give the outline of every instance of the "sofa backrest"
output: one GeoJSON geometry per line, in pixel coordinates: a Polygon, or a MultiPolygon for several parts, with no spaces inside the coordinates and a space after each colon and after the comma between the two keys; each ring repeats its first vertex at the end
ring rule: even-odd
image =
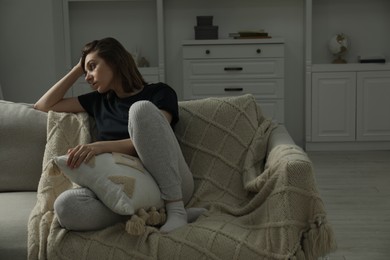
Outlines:
{"type": "Polygon", "coordinates": [[[46,141],[46,129],[47,113],[36,110],[29,104],[16,103],[0,100],[0,192],[9,191],[32,191],[37,190],[38,183],[42,172],[42,162],[46,141]]]}
{"type": "MultiPolygon", "coordinates": [[[[236,193],[243,195],[242,175],[244,171],[244,163],[247,157],[248,152],[261,123],[266,121],[252,94],[234,97],[208,98],[199,100],[185,101],[179,102],[179,113],[180,119],[178,123],[175,127],[175,133],[181,147],[184,156],[194,176],[196,193],[194,197],[199,198],[204,196],[208,193],[212,193],[220,199],[223,197],[229,201],[233,195],[238,200],[236,193]],[[230,194],[225,194],[227,189],[232,187],[233,183],[236,189],[230,191],[230,194]]],[[[259,161],[264,161],[259,153],[259,161]]],[[[241,199],[245,199],[244,195],[241,199]]],[[[263,147],[265,152],[266,147],[263,147]]]]}

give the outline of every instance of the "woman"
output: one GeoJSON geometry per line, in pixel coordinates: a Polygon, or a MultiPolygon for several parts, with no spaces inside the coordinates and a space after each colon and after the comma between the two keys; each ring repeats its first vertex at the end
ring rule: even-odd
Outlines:
{"type": "MultiPolygon", "coordinates": [[[[70,168],[79,167],[81,163],[87,162],[95,155],[108,152],[118,152],[138,156],[159,185],[167,212],[167,220],[160,230],[165,233],[187,224],[187,219],[194,220],[205,210],[194,208],[186,210],[184,206],[189,200],[192,195],[194,187],[192,175],[185,161],[172,129],[178,120],[178,105],[176,93],[167,85],[162,83],[152,84],[146,84],[137,68],[133,58],[119,42],[111,37],[100,40],[96,40],[85,45],[80,62],[67,74],[43,95],[35,104],[36,109],[44,111],[53,110],[59,112],[86,112],[95,118],[98,133],[97,142],[76,146],[68,151],[69,158],[67,163],[70,168]],[[82,74],[95,91],[78,97],[64,98],[66,93],[82,74]]],[[[79,188],[66,191],[59,196],[54,204],[54,209],[62,226],[68,229],[83,231],[100,229],[121,221],[124,217],[117,214],[108,209],[96,196],[92,191],[86,188],[79,188]]]]}

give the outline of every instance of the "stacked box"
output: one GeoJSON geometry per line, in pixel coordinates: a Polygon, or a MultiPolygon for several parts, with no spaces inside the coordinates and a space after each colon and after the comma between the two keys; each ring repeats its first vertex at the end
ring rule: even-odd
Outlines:
{"type": "Polygon", "coordinates": [[[194,27],[195,31],[195,39],[218,39],[218,26],[214,26],[213,23],[213,16],[197,16],[197,26],[194,27]]]}

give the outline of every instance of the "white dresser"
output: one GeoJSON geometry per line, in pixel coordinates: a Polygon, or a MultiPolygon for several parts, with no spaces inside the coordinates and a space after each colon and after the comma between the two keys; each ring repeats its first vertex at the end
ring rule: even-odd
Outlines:
{"type": "Polygon", "coordinates": [[[183,73],[184,99],[189,100],[215,96],[216,97],[241,95],[250,93],[254,95],[257,101],[260,105],[264,114],[268,117],[282,124],[284,123],[284,40],[280,38],[275,38],[271,39],[251,39],[245,40],[241,39],[237,40],[230,39],[222,40],[190,40],[182,42],[183,52],[183,73]]]}

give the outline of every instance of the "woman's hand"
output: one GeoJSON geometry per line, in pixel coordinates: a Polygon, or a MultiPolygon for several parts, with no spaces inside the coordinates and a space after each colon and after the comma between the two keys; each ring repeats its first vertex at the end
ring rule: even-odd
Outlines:
{"type": "Polygon", "coordinates": [[[69,155],[67,163],[68,167],[72,168],[77,168],[83,163],[87,163],[95,156],[102,153],[109,153],[114,152],[128,154],[133,156],[137,156],[137,153],[133,144],[130,138],[126,139],[111,141],[101,141],[88,144],[79,145],[75,147],[68,150],[67,154],[69,155]]]}
{"type": "Polygon", "coordinates": [[[51,110],[58,112],[69,112],[76,113],[85,111],[79,102],[77,97],[73,97],[65,98],[67,92],[84,73],[79,60],[79,63],[72,68],[67,74],[50,88],[34,105],[35,109],[47,112],[51,110]]]}
{"type": "Polygon", "coordinates": [[[72,169],[77,168],[83,163],[88,163],[95,155],[99,154],[94,144],[94,143],[90,144],[87,144],[79,145],[75,147],[68,150],[67,154],[69,155],[67,163],[68,167],[72,169]]]}

